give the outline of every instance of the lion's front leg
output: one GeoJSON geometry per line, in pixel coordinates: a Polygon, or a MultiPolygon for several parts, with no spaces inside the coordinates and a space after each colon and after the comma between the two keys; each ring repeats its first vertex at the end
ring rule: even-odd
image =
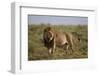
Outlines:
{"type": "Polygon", "coordinates": [[[49,48],[49,54],[52,54],[53,53],[52,48],[49,48]]]}
{"type": "Polygon", "coordinates": [[[56,50],[56,44],[55,39],[54,39],[52,48],[53,52],[53,54],[56,50]]]}
{"type": "Polygon", "coordinates": [[[49,48],[49,53],[52,54],[55,52],[55,46],[56,48],[55,44],[52,48],[49,48]]]}
{"type": "Polygon", "coordinates": [[[55,52],[56,45],[54,45],[50,48],[49,49],[49,53],[52,54],[55,52]]]}

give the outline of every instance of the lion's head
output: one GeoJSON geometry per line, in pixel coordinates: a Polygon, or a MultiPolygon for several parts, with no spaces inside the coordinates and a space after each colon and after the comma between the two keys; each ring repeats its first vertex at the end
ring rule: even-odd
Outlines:
{"type": "Polygon", "coordinates": [[[45,40],[47,41],[45,42],[50,42],[54,37],[53,29],[50,27],[48,27],[44,29],[44,35],[43,35],[45,40]]]}

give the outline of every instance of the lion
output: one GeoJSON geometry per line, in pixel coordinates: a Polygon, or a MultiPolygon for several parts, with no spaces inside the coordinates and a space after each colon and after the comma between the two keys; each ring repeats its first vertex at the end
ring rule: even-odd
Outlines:
{"type": "Polygon", "coordinates": [[[73,42],[72,38],[73,38],[71,33],[67,32],[68,33],[64,32],[60,32],[59,30],[59,32],[54,30],[52,27],[47,27],[44,29],[43,36],[44,46],[48,48],[46,49],[48,49],[50,54],[52,54],[55,50],[56,52],[56,47],[63,46],[66,51],[67,54],[69,51],[69,49],[71,49],[73,53],[73,42]]]}

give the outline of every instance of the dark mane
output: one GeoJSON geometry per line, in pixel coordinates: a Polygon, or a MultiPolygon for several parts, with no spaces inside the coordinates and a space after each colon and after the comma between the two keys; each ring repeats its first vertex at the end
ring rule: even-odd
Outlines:
{"type": "Polygon", "coordinates": [[[45,29],[44,28],[44,32],[47,32],[52,30],[52,28],[50,26],[45,29]]]}

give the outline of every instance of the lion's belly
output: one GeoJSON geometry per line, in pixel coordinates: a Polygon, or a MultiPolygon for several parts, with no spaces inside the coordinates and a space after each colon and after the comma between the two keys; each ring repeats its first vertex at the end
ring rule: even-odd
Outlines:
{"type": "Polygon", "coordinates": [[[60,32],[57,36],[55,42],[56,40],[56,45],[59,46],[63,45],[68,42],[67,41],[65,34],[61,33],[60,35],[60,32]]]}

